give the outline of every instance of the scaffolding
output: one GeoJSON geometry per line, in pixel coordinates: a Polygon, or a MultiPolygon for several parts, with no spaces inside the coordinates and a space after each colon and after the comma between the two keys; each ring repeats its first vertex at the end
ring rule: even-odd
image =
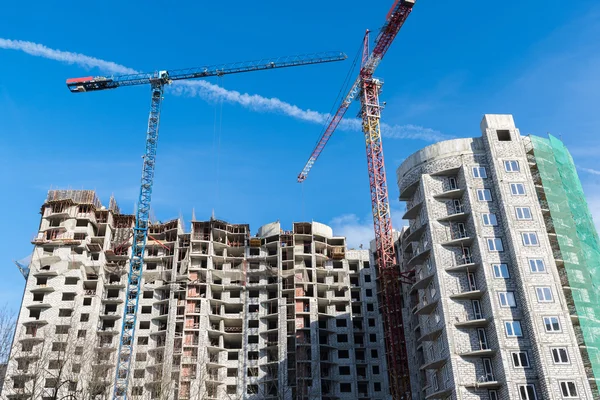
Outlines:
{"type": "Polygon", "coordinates": [[[579,344],[586,367],[586,372],[594,390],[598,393],[598,388],[594,383],[600,376],[600,240],[594,225],[572,157],[562,142],[550,134],[548,139],[531,136],[529,154],[534,179],[543,210],[551,218],[545,218],[550,240],[561,278],[567,278],[563,285],[571,314],[574,318],[576,333],[580,332],[582,336],[579,344]]]}
{"type": "MultiPolygon", "coordinates": [[[[94,190],[49,190],[46,202],[49,203],[58,201],[71,200],[75,203],[82,204],[90,204],[97,208],[101,208],[101,203],[97,196],[94,190]]],[[[115,204],[116,207],[116,201],[115,204]]]]}

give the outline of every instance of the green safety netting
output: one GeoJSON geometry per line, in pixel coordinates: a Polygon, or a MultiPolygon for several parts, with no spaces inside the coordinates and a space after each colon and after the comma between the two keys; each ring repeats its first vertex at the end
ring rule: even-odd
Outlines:
{"type": "Polygon", "coordinates": [[[572,157],[562,142],[558,139],[550,135],[548,139],[530,136],[535,160],[546,199],[541,198],[542,208],[549,210],[556,237],[550,236],[551,242],[556,241],[560,250],[554,253],[563,285],[571,288],[565,291],[570,312],[577,314],[580,328],[575,329],[583,353],[589,378],[600,378],[600,295],[599,291],[600,281],[600,240],[596,231],[572,157]]]}

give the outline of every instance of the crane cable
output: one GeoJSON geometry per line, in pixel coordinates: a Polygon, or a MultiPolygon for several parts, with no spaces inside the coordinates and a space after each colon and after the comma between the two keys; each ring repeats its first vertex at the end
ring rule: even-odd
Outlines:
{"type": "MultiPolygon", "coordinates": [[[[214,113],[213,142],[213,160],[216,168],[215,175],[215,180],[213,204],[213,217],[214,215],[214,211],[218,204],[219,200],[220,172],[220,154],[223,112],[223,98],[221,98],[220,105],[218,102],[215,106],[214,113]]],[[[222,76],[217,77],[217,84],[222,87],[222,76]]]]}
{"type": "MultiPolygon", "coordinates": [[[[363,45],[361,43],[346,76],[338,93],[332,105],[330,110],[322,132],[323,133],[330,123],[335,114],[335,110],[339,108],[342,97],[348,91],[351,84],[358,61],[362,56],[363,45]]],[[[300,182],[301,190],[301,196],[302,220],[305,220],[305,206],[304,185],[304,181],[300,182]]],[[[317,140],[317,145],[322,135],[322,133],[317,140]]]]}

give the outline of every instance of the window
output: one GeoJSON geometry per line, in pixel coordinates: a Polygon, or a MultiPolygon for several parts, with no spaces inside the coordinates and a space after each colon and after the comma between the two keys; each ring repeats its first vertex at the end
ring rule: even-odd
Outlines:
{"type": "Polygon", "coordinates": [[[63,293],[62,298],[63,301],[73,301],[75,298],[75,293],[63,293]]]}
{"type": "Polygon", "coordinates": [[[252,385],[247,385],[247,394],[258,394],[258,385],[254,384],[250,384],[252,385]]]}
{"type": "Polygon", "coordinates": [[[510,277],[510,275],[508,269],[507,264],[492,264],[493,274],[494,274],[494,278],[501,279],[506,279],[510,277]]]}
{"type": "Polygon", "coordinates": [[[376,392],[380,392],[381,390],[381,383],[379,382],[374,382],[374,391],[376,392]]]}
{"type": "Polygon", "coordinates": [[[235,368],[227,368],[227,377],[237,377],[237,369],[235,368]]]}
{"type": "Polygon", "coordinates": [[[545,272],[545,265],[543,260],[541,259],[529,259],[530,272],[535,273],[541,273],[545,272]]]}
{"type": "Polygon", "coordinates": [[[70,326],[62,325],[57,325],[55,328],[55,333],[60,335],[61,334],[68,334],[70,329],[70,326]]]}
{"type": "Polygon", "coordinates": [[[521,352],[513,352],[511,353],[512,357],[513,365],[516,368],[529,368],[530,366],[527,352],[521,352]]]}
{"type": "Polygon", "coordinates": [[[520,400],[537,400],[537,398],[534,386],[530,384],[524,384],[522,385],[518,385],[519,394],[520,396],[520,400]]]}
{"type": "Polygon", "coordinates": [[[65,285],[76,285],[78,281],[78,278],[76,277],[65,277],[65,285]]]}
{"type": "Polygon", "coordinates": [[[142,306],[142,308],[141,313],[144,314],[151,314],[152,307],[150,306],[142,306]]]}
{"type": "Polygon", "coordinates": [[[434,391],[438,391],[439,389],[439,385],[437,377],[437,374],[433,373],[435,374],[432,377],[432,384],[434,391]]]}
{"type": "Polygon", "coordinates": [[[351,388],[351,384],[349,383],[341,383],[340,386],[340,392],[344,393],[348,393],[352,392],[351,388]]]}
{"type": "Polygon", "coordinates": [[[371,297],[372,295],[372,289],[366,289],[366,295],[367,297],[371,297]]]}
{"type": "Polygon", "coordinates": [[[368,322],[369,327],[375,327],[376,323],[374,318],[370,318],[369,317],[368,322]]]}
{"type": "Polygon", "coordinates": [[[543,319],[545,327],[546,332],[552,333],[555,332],[560,332],[561,330],[560,322],[558,316],[549,316],[547,317],[543,317],[543,319]]]}
{"type": "Polygon", "coordinates": [[[248,343],[251,344],[255,344],[259,342],[259,338],[258,335],[249,335],[248,338],[248,343]]]}
{"type": "Polygon", "coordinates": [[[380,369],[378,365],[373,365],[372,368],[373,375],[374,374],[378,375],[380,373],[380,369]]]}
{"type": "Polygon", "coordinates": [[[520,170],[519,162],[516,160],[506,160],[504,161],[505,171],[508,172],[519,172],[520,170]]]}
{"type": "Polygon", "coordinates": [[[89,320],[89,314],[85,313],[83,314],[81,314],[80,318],[80,322],[88,322],[89,320]]]}
{"type": "Polygon", "coordinates": [[[91,297],[87,297],[83,299],[83,305],[86,306],[90,306],[92,303],[92,299],[91,297]]]}
{"type": "Polygon", "coordinates": [[[502,239],[500,238],[488,238],[487,240],[488,250],[491,251],[495,251],[499,252],[504,250],[503,248],[502,239]]]}
{"type": "Polygon", "coordinates": [[[576,386],[574,381],[561,381],[560,384],[561,391],[563,399],[564,398],[578,398],[576,386]]]}
{"type": "Polygon", "coordinates": [[[371,278],[370,274],[365,274],[364,276],[365,282],[369,283],[370,281],[371,283],[371,278]]]}
{"type": "Polygon", "coordinates": [[[337,337],[337,342],[340,343],[347,343],[348,341],[348,335],[344,334],[338,334],[337,337]]]}
{"type": "Polygon", "coordinates": [[[525,195],[525,188],[523,183],[511,183],[510,186],[511,194],[514,195],[525,195]]]}
{"type": "Polygon", "coordinates": [[[347,320],[345,319],[336,319],[336,327],[346,327],[347,325],[347,320]]]}
{"type": "Polygon", "coordinates": [[[472,173],[474,178],[483,178],[481,179],[487,178],[487,174],[486,169],[485,167],[473,167],[472,169],[472,173]]]}
{"type": "Polygon", "coordinates": [[[475,320],[482,319],[482,312],[480,302],[479,300],[472,300],[473,316],[475,320]]]}
{"type": "Polygon", "coordinates": [[[497,226],[497,219],[495,214],[491,213],[486,213],[482,214],[483,225],[486,226],[497,226]]]}
{"type": "Polygon", "coordinates": [[[495,381],[494,375],[493,373],[492,362],[490,358],[486,358],[482,359],[485,375],[486,382],[490,382],[495,381]]]}
{"type": "Polygon", "coordinates": [[[516,216],[517,220],[533,220],[532,215],[530,207],[517,207],[515,208],[516,216]]]}
{"type": "Polygon", "coordinates": [[[85,330],[78,330],[77,338],[85,338],[87,333],[87,331],[85,330]]]}
{"type": "Polygon", "coordinates": [[[448,178],[449,190],[454,190],[458,189],[457,178],[455,177],[450,177],[448,178]]]}
{"type": "Polygon", "coordinates": [[[140,379],[144,378],[145,374],[145,370],[143,369],[137,369],[135,370],[134,371],[134,378],[139,379],[140,379]]]}
{"type": "Polygon", "coordinates": [[[346,359],[349,358],[349,351],[347,350],[338,350],[338,358],[342,359],[346,359]]]}
{"type": "Polygon", "coordinates": [[[499,400],[498,394],[496,390],[491,390],[488,392],[489,398],[491,400],[499,400]]]}
{"type": "Polygon", "coordinates": [[[507,337],[521,337],[523,336],[520,321],[506,321],[504,322],[505,328],[505,332],[507,337]]]}
{"type": "Polygon", "coordinates": [[[539,244],[538,237],[536,232],[525,232],[520,235],[522,235],[523,245],[526,246],[538,246],[539,244]]]}
{"type": "Polygon", "coordinates": [[[340,366],[339,369],[339,374],[342,375],[350,375],[350,367],[348,366],[340,366]]]}
{"type": "Polygon", "coordinates": [[[367,311],[371,312],[374,311],[374,305],[372,303],[368,303],[367,306],[367,311]]]}
{"type": "Polygon", "coordinates": [[[372,349],[371,352],[371,357],[376,359],[377,357],[378,359],[378,351],[376,349],[372,349]]]}
{"type": "Polygon", "coordinates": [[[479,343],[479,349],[481,350],[485,350],[489,349],[488,343],[487,340],[487,336],[486,332],[484,328],[477,328],[477,335],[479,343]]]}
{"type": "Polygon", "coordinates": [[[536,287],[536,293],[538,301],[539,302],[552,302],[553,298],[552,291],[550,287],[545,286],[543,287],[536,287]]]}
{"type": "Polygon", "coordinates": [[[553,361],[556,364],[569,364],[569,357],[567,348],[563,347],[559,347],[561,348],[552,348],[551,350],[553,361]]]}
{"type": "Polygon", "coordinates": [[[498,292],[499,301],[500,307],[507,308],[509,308],[516,307],[516,303],[515,299],[514,292],[498,292]]]}
{"type": "Polygon", "coordinates": [[[444,365],[442,368],[442,375],[444,382],[448,382],[450,378],[449,375],[448,370],[448,366],[449,365],[445,364],[444,365]]]}
{"type": "Polygon", "coordinates": [[[498,141],[511,141],[511,134],[509,130],[496,130],[498,141]]]}
{"type": "Polygon", "coordinates": [[[478,189],[477,192],[477,197],[479,201],[492,201],[491,191],[488,189],[478,189]]]}
{"type": "Polygon", "coordinates": [[[377,335],[375,334],[369,334],[369,341],[372,342],[377,342],[377,335]]]}

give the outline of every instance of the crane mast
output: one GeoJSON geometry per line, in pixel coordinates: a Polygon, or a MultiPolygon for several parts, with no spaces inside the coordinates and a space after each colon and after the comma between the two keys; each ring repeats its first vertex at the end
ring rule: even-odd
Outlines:
{"type": "Polygon", "coordinates": [[[294,56],[218,65],[169,71],[160,71],[152,73],[143,73],[106,77],[89,77],[68,79],[66,83],[70,91],[74,93],[113,89],[123,86],[131,86],[147,84],[151,85],[151,105],[148,121],[139,198],[137,205],[132,247],[128,274],[125,305],[115,373],[115,383],[113,393],[113,400],[126,400],[135,338],[135,331],[145,252],[148,235],[149,215],[156,162],[157,147],[161,106],[163,98],[164,86],[172,83],[173,81],[271,69],[313,64],[341,61],[347,58],[345,54],[340,52],[331,52],[298,56],[294,56]]]}
{"type": "Polygon", "coordinates": [[[382,82],[372,77],[374,72],[412,10],[415,0],[395,0],[377,37],[372,52],[368,52],[369,34],[368,30],[363,41],[362,63],[360,73],[347,95],[325,129],[305,166],[298,176],[298,182],[303,182],[354,99],[358,98],[361,103],[359,115],[362,119],[362,126],[365,139],[372,211],[374,226],[376,254],[382,299],[382,307],[386,344],[386,355],[391,393],[394,400],[408,400],[412,399],[402,313],[402,301],[401,282],[411,282],[412,276],[400,272],[394,248],[394,243],[380,124],[381,109],[379,99],[382,82]]]}

